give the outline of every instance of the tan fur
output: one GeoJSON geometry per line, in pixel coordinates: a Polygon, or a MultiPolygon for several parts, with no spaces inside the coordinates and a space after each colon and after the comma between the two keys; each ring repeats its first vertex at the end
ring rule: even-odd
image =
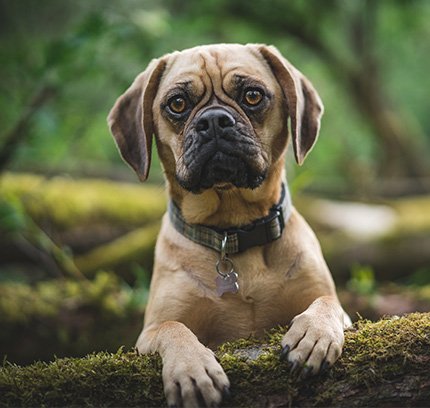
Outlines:
{"type": "MultiPolygon", "coordinates": [[[[137,160],[133,154],[135,146],[149,146],[154,131],[158,150],[165,174],[168,193],[181,208],[183,215],[189,222],[222,228],[242,226],[268,214],[270,207],[279,201],[281,190],[281,180],[285,180],[284,159],[288,141],[286,118],[291,117],[293,143],[297,161],[302,162],[316,141],[323,107],[311,83],[273,48],[259,45],[214,45],[177,52],[154,61],[117,103],[109,116],[109,123],[122,155],[142,180],[146,180],[150,157],[148,150],[137,160]],[[264,182],[256,189],[216,186],[197,195],[186,191],[177,182],[177,175],[188,171],[181,163],[187,127],[201,111],[215,104],[224,105],[240,113],[246,126],[253,131],[262,151],[255,159],[255,166],[267,166],[268,171],[264,182]],[[239,74],[257,80],[273,93],[273,102],[263,121],[253,121],[244,114],[239,102],[233,98],[235,84],[234,75],[239,74]],[[177,83],[190,82],[190,92],[199,99],[184,127],[178,130],[163,115],[160,108],[177,83]],[[127,131],[131,118],[137,118],[134,137],[127,131]]],[[[172,226],[168,216],[164,216],[155,254],[155,265],[143,330],[137,342],[138,350],[143,353],[160,352],[163,360],[163,377],[168,405],[196,406],[202,403],[195,392],[198,388],[206,405],[219,404],[229,381],[209,349],[229,340],[253,334],[260,337],[267,329],[295,322],[282,341],[282,347],[289,347],[288,362],[306,362],[316,374],[326,361],[331,366],[340,354],[343,343],[343,326],[349,322],[338,302],[333,281],[324,260],[316,236],[293,207],[282,237],[273,243],[230,256],[239,275],[239,292],[216,297],[216,274],[215,265],[220,256],[218,252],[188,240],[172,226]]]]}

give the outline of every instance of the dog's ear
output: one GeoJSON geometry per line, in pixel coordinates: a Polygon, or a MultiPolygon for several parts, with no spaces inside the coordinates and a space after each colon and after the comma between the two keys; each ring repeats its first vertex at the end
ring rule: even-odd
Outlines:
{"type": "Polygon", "coordinates": [[[140,181],[144,182],[148,177],[151,159],[152,139],[154,131],[152,108],[153,108],[153,103],[161,77],[166,65],[166,58],[154,60],[148,65],[146,70],[138,76],[130,87],[123,95],[119,97],[108,115],[108,123],[111,131],[121,155],[125,162],[129,164],[139,177],[140,181]]]}
{"type": "Polygon", "coordinates": [[[262,45],[258,47],[260,52],[269,64],[275,76],[282,87],[287,103],[290,118],[294,152],[297,163],[302,164],[307,155],[314,145],[317,139],[320,127],[321,117],[323,113],[323,106],[319,96],[309,80],[283,57],[275,47],[262,45]]]}

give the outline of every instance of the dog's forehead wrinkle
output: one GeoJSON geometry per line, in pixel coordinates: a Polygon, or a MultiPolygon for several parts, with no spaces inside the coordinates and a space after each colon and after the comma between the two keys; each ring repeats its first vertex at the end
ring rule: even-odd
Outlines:
{"type": "Polygon", "coordinates": [[[185,81],[181,81],[173,83],[173,85],[166,90],[165,95],[162,100],[167,100],[170,98],[179,94],[184,94],[188,95],[189,94],[191,89],[192,89],[192,82],[189,80],[185,81]]]}
{"type": "Polygon", "coordinates": [[[208,79],[211,83],[213,93],[226,93],[226,90],[231,87],[230,82],[234,82],[232,76],[234,72],[239,76],[245,77],[250,74],[248,64],[244,65],[241,61],[237,60],[235,54],[229,49],[219,49],[216,47],[212,48],[209,48],[209,52],[201,52],[201,57],[204,62],[204,71],[206,74],[208,79]]]}
{"type": "Polygon", "coordinates": [[[186,51],[184,52],[175,52],[170,55],[169,62],[165,70],[162,80],[165,86],[170,86],[173,84],[190,84],[199,88],[199,81],[202,82],[202,76],[201,74],[204,69],[205,62],[197,55],[186,51]]]}
{"type": "Polygon", "coordinates": [[[187,90],[188,89],[192,86],[193,82],[194,81],[187,79],[189,80],[181,80],[177,82],[176,82],[175,86],[178,88],[185,89],[187,90]]]}
{"type": "Polygon", "coordinates": [[[208,65],[206,59],[202,56],[201,55],[203,63],[203,68],[202,72],[206,73],[205,74],[205,78],[203,79],[202,77],[202,80],[206,79],[206,81],[205,81],[208,85],[206,92],[207,94],[214,93],[214,82],[209,72],[210,70],[208,67],[208,65]]]}
{"type": "Polygon", "coordinates": [[[246,85],[251,87],[253,86],[257,87],[261,87],[268,90],[270,89],[270,85],[265,81],[264,81],[260,78],[255,77],[252,73],[249,74],[235,73],[232,76],[232,83],[236,84],[236,86],[242,86],[246,85]]]}
{"type": "Polygon", "coordinates": [[[198,93],[199,99],[205,94],[216,94],[219,99],[224,100],[226,96],[233,97],[232,93],[247,81],[249,82],[249,86],[260,86],[267,89],[269,84],[263,83],[258,78],[264,77],[263,73],[267,74],[267,68],[256,55],[243,46],[232,47],[220,46],[207,46],[199,47],[197,52],[190,52],[190,50],[172,54],[172,59],[165,77],[166,83],[175,84],[178,86],[187,86],[186,90],[194,94],[198,93]],[[236,47],[240,47],[242,52],[246,51],[247,57],[245,63],[236,51],[236,47]],[[198,69],[194,69],[190,67],[198,67],[198,69]]]}

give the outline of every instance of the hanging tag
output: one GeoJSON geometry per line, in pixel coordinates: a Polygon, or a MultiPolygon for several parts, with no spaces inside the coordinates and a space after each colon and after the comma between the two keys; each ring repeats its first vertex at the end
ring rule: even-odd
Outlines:
{"type": "Polygon", "coordinates": [[[217,289],[217,296],[221,297],[224,293],[229,292],[235,294],[238,292],[239,288],[237,281],[238,275],[234,270],[234,265],[231,259],[225,257],[224,259],[220,259],[216,264],[216,268],[219,275],[216,279],[217,289]],[[221,262],[226,262],[230,263],[231,268],[229,272],[225,274],[220,271],[219,267],[221,262]]]}
{"type": "Polygon", "coordinates": [[[238,292],[239,288],[237,281],[238,275],[235,271],[225,277],[219,276],[216,278],[217,288],[217,296],[221,297],[224,293],[229,292],[235,294],[238,292]]]}

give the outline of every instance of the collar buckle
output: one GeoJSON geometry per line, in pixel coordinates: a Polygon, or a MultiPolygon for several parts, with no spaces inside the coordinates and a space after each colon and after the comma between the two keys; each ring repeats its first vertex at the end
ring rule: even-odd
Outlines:
{"type": "Polygon", "coordinates": [[[235,232],[237,233],[239,244],[239,252],[242,252],[249,248],[256,246],[261,246],[274,241],[280,238],[285,227],[285,222],[281,206],[273,206],[270,211],[268,216],[265,217],[258,220],[244,228],[238,229],[235,232]]]}

